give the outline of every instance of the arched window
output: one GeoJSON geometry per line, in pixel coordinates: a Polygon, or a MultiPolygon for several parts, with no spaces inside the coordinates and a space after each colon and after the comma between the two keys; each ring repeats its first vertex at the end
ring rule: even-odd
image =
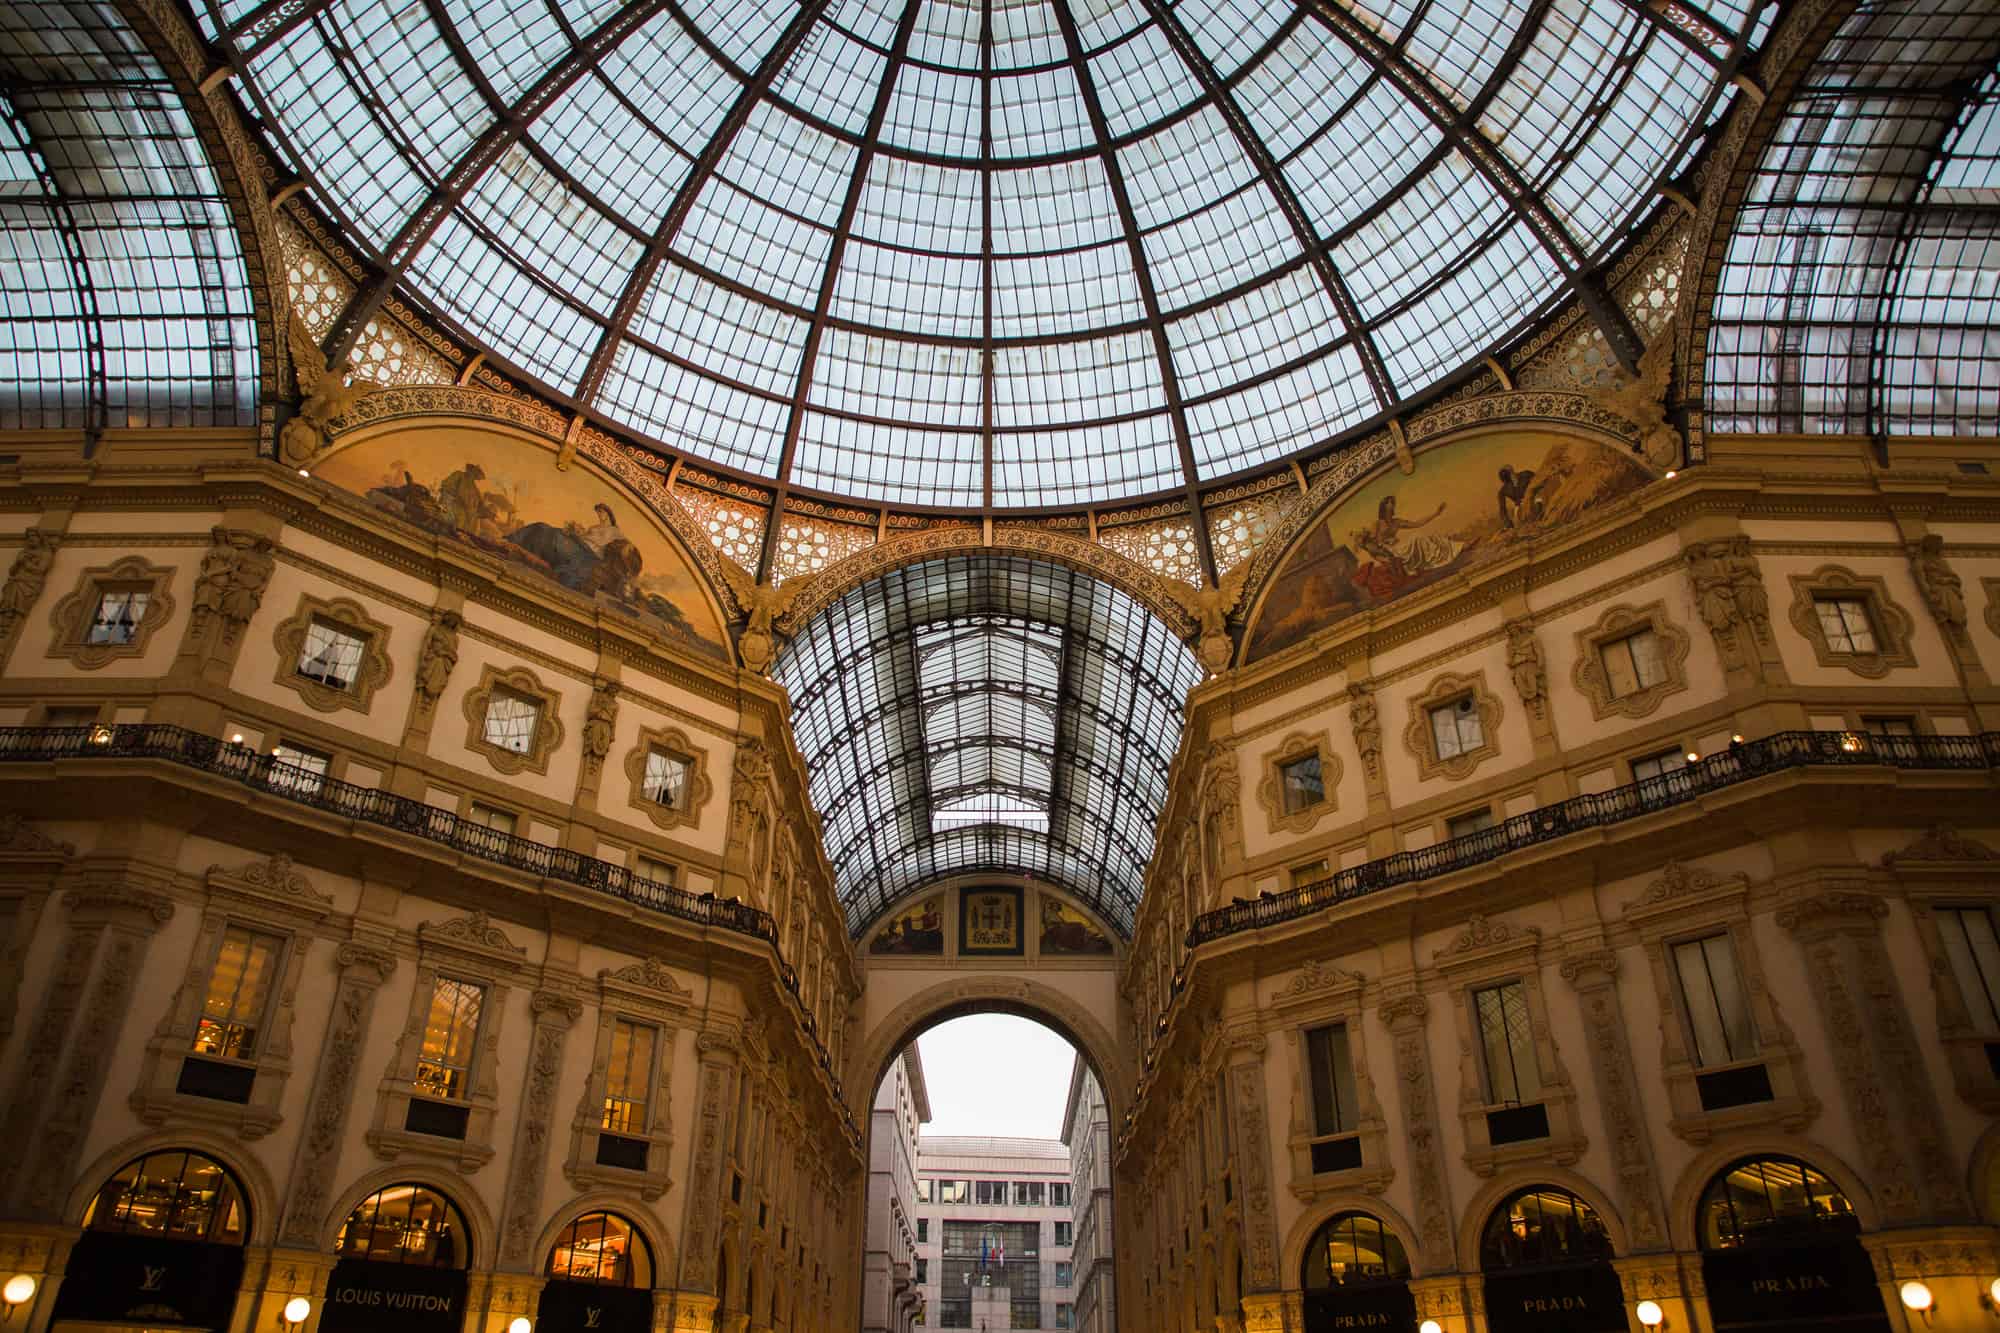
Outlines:
{"type": "Polygon", "coordinates": [[[1817,1239],[1833,1232],[1852,1234],[1860,1229],[1847,1197],[1825,1175],[1796,1159],[1776,1157],[1741,1160],[1713,1178],[1703,1195],[1698,1210],[1699,1240],[1703,1250],[1723,1249],[1746,1245],[1781,1244],[1817,1239]]]}
{"type": "Polygon", "coordinates": [[[591,1212],[574,1219],[557,1237],[548,1260],[548,1275],[553,1278],[649,1289],[654,1285],[651,1255],[642,1235],[624,1219],[609,1212],[591,1212]]]}
{"type": "Polygon", "coordinates": [[[335,1245],[339,1258],[446,1268],[465,1268],[469,1261],[466,1227],[456,1206],[442,1194],[418,1184],[404,1183],[386,1187],[365,1198],[345,1219],[335,1245]]]}
{"type": "Polygon", "coordinates": [[[1357,1212],[1336,1215],[1321,1226],[1307,1246],[1302,1273],[1303,1286],[1309,1291],[1340,1288],[1375,1282],[1408,1280],[1412,1272],[1403,1246],[1397,1237],[1377,1218],[1369,1214],[1357,1212]]]}
{"type": "Polygon", "coordinates": [[[1490,1217],[1481,1240],[1481,1265],[1485,1271],[1594,1262],[1613,1258],[1613,1248],[1604,1225],[1591,1206],[1573,1193],[1556,1186],[1539,1186],[1520,1191],[1503,1202],[1490,1217]]]}
{"type": "Polygon", "coordinates": [[[177,1239],[240,1245],[246,1240],[248,1217],[241,1190],[226,1168],[211,1158],[187,1150],[152,1153],[123,1167],[98,1192],[85,1212],[84,1227],[96,1231],[151,1234],[177,1239]]]}

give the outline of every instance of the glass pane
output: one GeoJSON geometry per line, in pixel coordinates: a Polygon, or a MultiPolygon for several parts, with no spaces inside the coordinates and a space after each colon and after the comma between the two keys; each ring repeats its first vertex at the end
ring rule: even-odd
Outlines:
{"type": "Polygon", "coordinates": [[[1534,1101],[1539,1095],[1539,1078],[1524,988],[1516,981],[1474,992],[1475,1006],[1487,1062],[1489,1102],[1498,1104],[1534,1101]]]}
{"type": "Polygon", "coordinates": [[[86,644],[130,645],[134,641],[150,600],[150,590],[114,590],[102,593],[85,637],[86,644]]]}
{"type": "Polygon", "coordinates": [[[526,754],[531,750],[540,709],[536,703],[513,694],[496,691],[489,700],[484,721],[484,739],[490,744],[513,753],[526,754]]]}
{"type": "Polygon", "coordinates": [[[656,749],[648,751],[642,789],[643,798],[667,806],[681,809],[684,805],[687,783],[692,770],[691,761],[683,756],[656,749]]]}
{"type": "Polygon", "coordinates": [[[1640,680],[1636,669],[1630,639],[1621,639],[1601,646],[1600,655],[1610,695],[1616,699],[1636,692],[1640,687],[1640,680]]]}
{"type": "Polygon", "coordinates": [[[618,1018],[614,1023],[606,1084],[606,1095],[603,1128],[625,1134],[644,1134],[647,1130],[646,1108],[652,1083],[657,1029],[618,1018]]]}
{"type": "Polygon", "coordinates": [[[344,691],[351,685],[358,672],[365,640],[315,617],[307,628],[296,669],[298,675],[317,681],[332,689],[344,691]]]}
{"type": "Polygon", "coordinates": [[[227,927],[209,983],[193,1046],[197,1052],[247,1060],[254,1056],[261,1023],[268,1003],[272,976],[283,941],[280,937],[227,927]]]}
{"type": "Polygon", "coordinates": [[[1937,914],[1940,936],[1973,1022],[1982,1032],[2000,1031],[2000,940],[1996,940],[1995,929],[1991,913],[1984,909],[1945,909],[1937,914]]]}
{"type": "Polygon", "coordinates": [[[1455,757],[1460,753],[1459,731],[1453,717],[1454,709],[1450,706],[1433,709],[1430,715],[1437,758],[1441,761],[1455,757]]]}
{"type": "Polygon", "coordinates": [[[1287,762],[1282,766],[1284,807],[1286,813],[1294,813],[1319,804],[1324,797],[1321,763],[1318,755],[1309,755],[1287,762]]]}
{"type": "Polygon", "coordinates": [[[464,1097],[485,989],[477,984],[440,977],[436,981],[423,1038],[423,1043],[415,1080],[417,1089],[426,1095],[443,1098],[464,1097]]]}

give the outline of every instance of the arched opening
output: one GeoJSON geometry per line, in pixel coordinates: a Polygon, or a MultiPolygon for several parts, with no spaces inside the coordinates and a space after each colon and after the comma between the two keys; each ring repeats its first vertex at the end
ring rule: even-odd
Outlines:
{"type": "Polygon", "coordinates": [[[185,1329],[222,1329],[229,1326],[242,1277],[250,1219],[242,1186],[222,1163],[195,1151],[165,1150],[136,1159],[113,1174],[90,1201],[55,1304],[52,1326],[57,1329],[171,1323],[185,1329]]]}
{"type": "Polygon", "coordinates": [[[1771,1333],[1803,1333],[1810,1329],[1829,1329],[1849,1333],[1885,1333],[1891,1327],[1869,1257],[1859,1241],[1860,1223],[1845,1193],[1828,1176],[1802,1161],[1786,1157],[1759,1157],[1739,1161],[1714,1176],[1698,1204],[1697,1224],[1710,1309],[1718,1333],[1739,1329],[1771,1333]]]}
{"type": "Polygon", "coordinates": [[[1572,1192],[1554,1185],[1537,1185],[1513,1193],[1493,1210],[1482,1233],[1480,1250],[1489,1333],[1624,1333],[1629,1327],[1618,1277],[1611,1263],[1614,1248],[1604,1223],[1590,1204],[1572,1192]]]}
{"type": "Polygon", "coordinates": [[[335,1241],[336,1257],[319,1323],[320,1333],[458,1333],[464,1320],[471,1239],[460,1209],[448,1196],[423,1184],[404,1182],[385,1186],[364,1198],[343,1221],[335,1241]]]}
{"type": "Polygon", "coordinates": [[[1403,1243],[1379,1218],[1365,1212],[1345,1212],[1330,1217],[1307,1244],[1301,1272],[1307,1333],[1364,1327],[1415,1328],[1416,1311],[1409,1285],[1412,1270],[1403,1243]]]}
{"type": "Polygon", "coordinates": [[[880,1070],[867,1126],[869,1173],[859,1327],[866,1333],[904,1333],[915,1327],[958,1329],[1110,1330],[1115,1327],[1110,1210],[1110,1102],[1093,1058],[1060,1021],[1020,1003],[946,1002],[903,1029],[880,1070]]]}
{"type": "Polygon", "coordinates": [[[608,1210],[584,1213],[565,1226],[551,1246],[544,1269],[548,1279],[540,1297],[535,1326],[545,1333],[564,1333],[593,1329],[611,1333],[651,1333],[653,1317],[654,1260],[645,1238],[629,1220],[608,1210]]]}

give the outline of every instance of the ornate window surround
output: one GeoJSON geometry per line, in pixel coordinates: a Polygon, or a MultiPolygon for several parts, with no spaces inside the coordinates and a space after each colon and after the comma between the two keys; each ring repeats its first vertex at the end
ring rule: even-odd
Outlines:
{"type": "Polygon", "coordinates": [[[176,571],[173,567],[154,566],[143,557],[133,553],[109,564],[81,570],[75,590],[55,603],[50,616],[51,637],[46,656],[66,660],[79,670],[95,670],[114,660],[143,656],[153,635],[171,618],[176,605],[167,590],[176,571]],[[103,592],[111,588],[145,584],[150,597],[129,644],[88,644],[84,640],[103,592]]]}
{"type": "Polygon", "coordinates": [[[1616,716],[1637,719],[1652,715],[1666,698],[1689,687],[1685,665],[1690,649],[1690,636],[1669,619],[1663,599],[1641,606],[1621,604],[1605,609],[1593,624],[1575,633],[1576,657],[1572,672],[1573,684],[1591,703],[1594,721],[1616,716]],[[1614,697],[1602,661],[1602,649],[1628,636],[1650,629],[1659,641],[1666,679],[1627,694],[1614,697]]]}
{"type": "Polygon", "coordinates": [[[628,779],[628,799],[632,807],[642,812],[661,830],[698,826],[702,811],[713,794],[708,751],[693,744],[685,731],[673,727],[647,727],[641,729],[636,745],[626,755],[624,769],[628,779]],[[642,792],[648,755],[655,749],[689,760],[690,771],[684,805],[670,806],[647,799],[642,792]]]}
{"type": "Polygon", "coordinates": [[[655,1200],[671,1188],[672,1131],[671,1080],[681,1029],[688,1025],[692,995],[659,960],[650,957],[620,968],[599,970],[597,1018],[590,1073],[573,1119],[570,1151],[563,1173],[580,1192],[601,1188],[635,1190],[646,1200],[655,1200]],[[643,1139],[649,1146],[645,1171],[600,1165],[597,1158],[614,1025],[620,1018],[652,1025],[659,1035],[647,1105],[647,1124],[642,1134],[621,1136],[643,1139]]]}
{"type": "Polygon", "coordinates": [[[324,713],[350,708],[366,714],[376,691],[390,680],[393,667],[386,650],[389,628],[371,617],[361,603],[349,598],[322,599],[308,592],[302,593],[295,613],[275,627],[273,642],[277,653],[275,684],[296,691],[311,708],[324,713]],[[298,673],[297,666],[305,637],[316,618],[363,640],[362,658],[350,688],[340,691],[298,673]]]}
{"type": "Polygon", "coordinates": [[[1541,978],[1540,935],[1538,928],[1491,921],[1475,912],[1461,931],[1432,957],[1434,966],[1450,987],[1453,1011],[1459,1030],[1461,1088],[1458,1109],[1466,1146],[1465,1161],[1477,1175],[1488,1178],[1505,1165],[1548,1162],[1567,1167],[1580,1159],[1588,1145],[1578,1115],[1576,1090],[1554,1042],[1541,978]],[[1474,993],[1479,989],[1509,982],[1520,983],[1527,1003],[1549,1136],[1496,1146],[1491,1142],[1487,1115],[1498,1107],[1486,1103],[1474,993]]]}
{"type": "Polygon", "coordinates": [[[1499,754],[1497,733],[1505,711],[1501,702],[1488,688],[1484,669],[1462,675],[1446,672],[1434,678],[1424,691],[1409,700],[1409,722],[1404,735],[1405,746],[1417,761],[1420,781],[1438,777],[1456,780],[1469,776],[1478,765],[1499,754]],[[1437,755],[1431,720],[1432,710],[1466,697],[1473,699],[1480,718],[1483,739],[1479,746],[1444,760],[1437,755]]]}
{"type": "Polygon", "coordinates": [[[1972,1022],[1962,982],[1944,950],[1936,917],[1939,909],[1981,907],[2000,914],[2000,858],[1979,842],[1935,830],[1904,850],[1885,857],[1882,865],[1904,888],[1919,938],[1929,963],[1931,987],[1936,1001],[1937,1032],[1951,1068],[1957,1092],[1966,1103],[1987,1114],[2000,1114],[2000,1080],[1987,1053],[1990,1045],[2000,1041],[2000,1033],[1981,1032],[1972,1022]]]}
{"type": "Polygon", "coordinates": [[[291,1069],[294,1002],[306,958],[334,907],[334,898],[315,889],[286,854],[231,870],[213,864],[205,874],[207,901],[182,985],[176,991],[146,1047],[130,1105],[144,1123],[158,1125],[171,1119],[207,1122],[244,1139],[260,1138],[281,1124],[280,1108],[291,1069]],[[254,1057],[245,1061],[210,1055],[195,1057],[193,1041],[224,934],[230,926],[244,926],[285,940],[273,981],[269,1007],[254,1057]],[[184,1064],[188,1058],[253,1070],[251,1094],[243,1104],[178,1091],[184,1064]]]}
{"type": "Polygon", "coordinates": [[[511,776],[526,772],[546,774],[550,756],[561,741],[565,731],[557,715],[561,695],[541,682],[532,670],[525,667],[501,668],[490,664],[483,668],[479,683],[464,696],[464,712],[468,722],[466,749],[484,756],[497,771],[511,776]],[[538,704],[538,716],[529,749],[524,755],[487,742],[484,733],[486,712],[491,698],[498,692],[511,692],[538,704]]]}
{"type": "Polygon", "coordinates": [[[1669,1094],[1670,1130],[1697,1147],[1732,1131],[1778,1126],[1789,1133],[1801,1133],[1818,1115],[1822,1107],[1811,1091],[1802,1053],[1769,988],[1751,922],[1751,885],[1747,874],[1724,875],[1669,860],[1660,876],[1622,910],[1625,924],[1634,931],[1647,956],[1661,1019],[1661,1063],[1669,1094]],[[1711,1111],[1702,1107],[1696,1067],[1688,1016],[1680,1000],[1669,952],[1673,945],[1726,931],[1748,1000],[1758,1040],[1758,1057],[1771,1083],[1773,1100],[1711,1111]]]}
{"type": "Polygon", "coordinates": [[[1267,816],[1270,832],[1306,833],[1337,807],[1337,787],[1343,772],[1341,763],[1332,750],[1328,733],[1323,729],[1315,733],[1293,732],[1264,757],[1265,774],[1257,788],[1257,797],[1267,816]],[[1322,799],[1291,813],[1285,812],[1283,797],[1283,769],[1288,764],[1317,754],[1320,765],[1322,799]]]}
{"type": "Polygon", "coordinates": [[[1289,1189],[1301,1202],[1309,1204],[1320,1197],[1347,1194],[1357,1190],[1374,1195],[1383,1192],[1396,1176],[1387,1147],[1387,1124],[1367,1062],[1363,1001],[1367,980],[1361,974],[1314,961],[1306,964],[1285,988],[1271,996],[1265,1021],[1272,1028],[1283,1030],[1293,1049],[1294,1066],[1288,1139],[1289,1189]],[[1361,1165],[1341,1171],[1316,1174],[1312,1170],[1313,1112],[1308,1084],[1309,1058],[1306,1035],[1309,1031],[1337,1024],[1346,1026],[1359,1117],[1356,1129],[1361,1148],[1361,1165]]]}
{"type": "Polygon", "coordinates": [[[417,965],[405,1024],[379,1086],[374,1117],[365,1141],[385,1161],[414,1156],[438,1159],[469,1175],[496,1156],[491,1134],[499,1095],[497,1070],[502,1025],[511,986],[532,983],[524,971],[525,947],[517,946],[481,912],[418,927],[417,965]],[[469,1114],[464,1140],[413,1132],[405,1128],[409,1104],[422,1099],[415,1092],[415,1078],[422,1051],[423,1033],[439,974],[485,985],[466,1098],[452,1104],[465,1106],[469,1114]]]}
{"type": "Polygon", "coordinates": [[[1818,664],[1823,667],[1843,667],[1866,679],[1879,679],[1895,668],[1917,665],[1912,643],[1913,617],[1890,598],[1885,579],[1874,575],[1860,575],[1843,566],[1827,563],[1807,574],[1789,576],[1794,595],[1789,617],[1794,628],[1812,645],[1818,664]],[[1815,601],[1826,595],[1854,597],[1865,603],[1877,643],[1874,653],[1846,653],[1831,648],[1819,623],[1815,601]]]}

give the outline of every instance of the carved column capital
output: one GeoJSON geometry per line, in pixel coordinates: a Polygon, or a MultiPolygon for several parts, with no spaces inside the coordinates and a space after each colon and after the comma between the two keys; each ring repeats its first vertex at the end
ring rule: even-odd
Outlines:
{"type": "Polygon", "coordinates": [[[1565,957],[1559,965],[1560,975],[1580,992],[1603,988],[1614,984],[1619,965],[1615,954],[1609,949],[1597,948],[1565,957]]]}
{"type": "Polygon", "coordinates": [[[351,981],[359,985],[374,987],[386,982],[397,966],[397,958],[393,952],[372,944],[351,940],[341,944],[336,951],[335,958],[344,982],[351,981]]]}
{"type": "Polygon", "coordinates": [[[1378,1005],[1378,1012],[1383,1022],[1393,1032],[1421,1025],[1428,1016],[1428,1002],[1422,994],[1413,990],[1385,996],[1378,1005]]]}
{"type": "Polygon", "coordinates": [[[1888,905],[1876,895],[1836,890],[1792,899],[1779,907],[1775,915],[1781,928],[1803,939],[1812,939],[1835,933],[1856,933],[1872,935],[1879,933],[1880,921],[1888,915],[1888,905]]]}

